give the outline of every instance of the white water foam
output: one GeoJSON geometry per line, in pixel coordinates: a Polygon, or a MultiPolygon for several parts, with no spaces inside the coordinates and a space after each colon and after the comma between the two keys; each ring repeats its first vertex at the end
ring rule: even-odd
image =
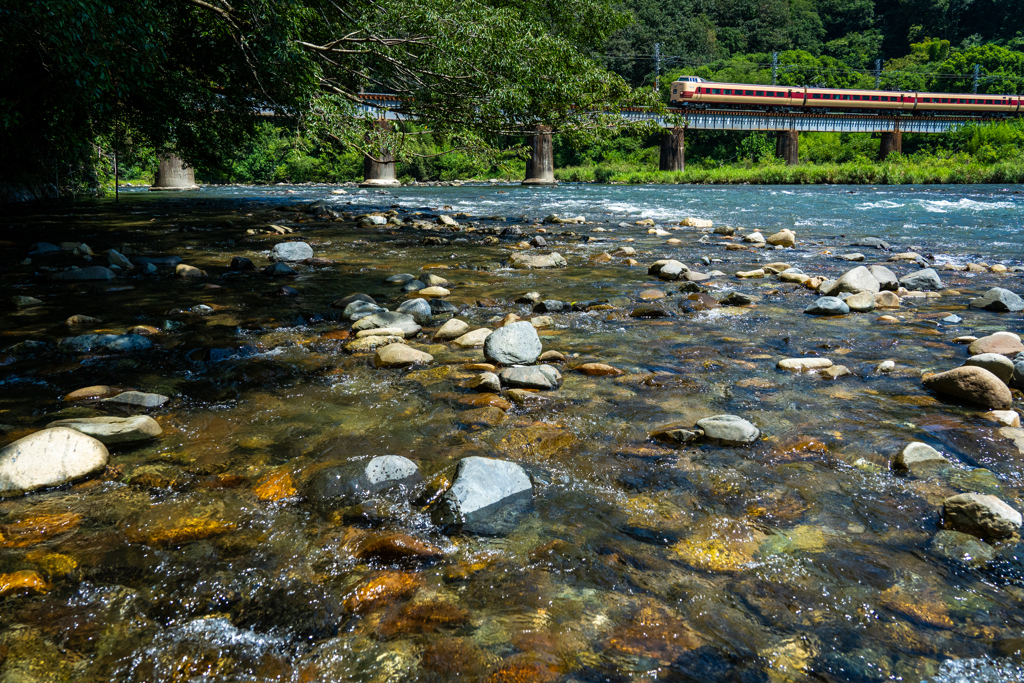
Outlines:
{"type": "Polygon", "coordinates": [[[881,200],[883,201],[865,203],[854,207],[859,210],[882,209],[892,209],[904,207],[905,204],[896,202],[889,200],[881,200]]]}
{"type": "Polygon", "coordinates": [[[1017,208],[1014,202],[1001,201],[993,202],[984,202],[963,198],[957,201],[941,200],[918,200],[918,204],[927,211],[933,213],[946,213],[958,211],[980,211],[1017,208]]]}

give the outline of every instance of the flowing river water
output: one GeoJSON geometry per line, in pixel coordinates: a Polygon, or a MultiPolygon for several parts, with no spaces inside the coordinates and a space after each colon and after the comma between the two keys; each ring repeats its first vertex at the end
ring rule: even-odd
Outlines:
{"type": "Polygon", "coordinates": [[[969,355],[959,336],[1024,330],[1021,314],[968,309],[969,301],[995,285],[1023,293],[1021,274],[941,270],[940,297],[905,297],[898,309],[820,318],[802,312],[818,295],[775,278],[739,279],[733,275],[779,261],[833,279],[856,265],[834,257],[856,251],[904,276],[918,266],[886,259],[912,249],[938,263],[1024,265],[1021,193],[994,186],[882,187],[632,187],[588,185],[530,189],[495,183],[332,195],[333,187],[211,188],[176,196],[126,191],[120,201],[9,209],[0,221],[0,277],[6,297],[31,296],[41,304],[5,307],[0,322],[0,447],[61,419],[147,413],[163,427],[159,439],[112,451],[102,475],[0,501],[0,682],[65,681],[801,681],[1016,681],[1024,679],[1024,549],[1014,539],[971,546],[970,559],[938,547],[943,499],[964,492],[992,493],[1019,510],[1024,500],[1024,438],[985,418],[984,411],[927,392],[921,374],[958,367],[969,355]],[[433,363],[405,369],[374,368],[374,353],[347,354],[351,326],[331,302],[361,292],[392,310],[410,295],[383,279],[398,273],[432,273],[450,282],[448,300],[471,328],[496,328],[509,312],[528,320],[541,314],[515,300],[527,291],[575,305],[538,330],[544,349],[563,353],[561,388],[511,400],[466,389],[484,353],[431,340],[440,317],[407,343],[433,355],[433,363]],[[502,535],[476,535],[433,525],[428,498],[448,485],[458,461],[471,455],[510,460],[526,468],[535,486],[531,509],[502,535]],[[416,501],[386,498],[353,509],[315,506],[303,497],[307,481],[328,466],[388,453],[417,462],[428,488],[416,501]],[[748,446],[661,443],[650,436],[658,427],[721,414],[739,415],[760,428],[760,439],[748,446]],[[206,276],[125,271],[109,282],[52,281],[48,276],[70,266],[105,265],[111,248],[132,255],[176,255],[206,276]],[[750,306],[695,307],[680,285],[648,275],[648,265],[664,257],[720,274],[700,286],[718,300],[733,290],[758,297],[750,306]],[[299,239],[318,257],[287,279],[228,269],[233,256],[247,257],[262,269],[274,244],[299,239]],[[727,250],[742,242],[677,224],[688,216],[768,234],[790,227],[798,237],[794,248],[727,250]],[[130,353],[61,351],[60,339],[86,333],[121,334],[143,325],[153,346],[130,353]],[[953,467],[929,477],[899,474],[890,463],[913,440],[933,445],[953,467]],[[170,396],[168,403],[150,410],[64,396],[96,384],[170,396]],[[777,360],[827,356],[852,372],[842,377],[780,371],[777,360]],[[565,268],[517,270],[504,267],[511,253],[550,252],[566,257],[565,268]],[[34,242],[85,242],[95,254],[88,263],[71,251],[24,260],[34,242]],[[355,215],[391,211],[399,225],[356,227],[355,215]],[[575,369],[590,361],[610,365],[623,374],[591,377],[575,369]],[[847,245],[866,235],[888,239],[891,251],[847,245]],[[321,199],[340,216],[334,221],[302,210],[321,199]],[[588,220],[579,225],[539,225],[549,213],[588,220]],[[410,224],[455,215],[459,230],[410,224]],[[630,317],[640,306],[659,306],[669,317],[630,317]],[[528,250],[519,242],[541,233],[548,248],[528,250]],[[629,246],[637,262],[599,256],[629,246]],[[522,238],[497,237],[516,224],[522,238]]]}

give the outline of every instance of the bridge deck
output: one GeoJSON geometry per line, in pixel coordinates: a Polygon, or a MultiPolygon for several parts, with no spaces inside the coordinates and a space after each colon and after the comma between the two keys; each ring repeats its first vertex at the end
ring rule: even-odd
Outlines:
{"type": "MultiPolygon", "coordinates": [[[[943,116],[883,115],[841,113],[781,113],[723,109],[691,111],[671,110],[684,118],[686,128],[708,130],[767,131],[795,130],[805,132],[879,132],[942,133],[968,123],[984,123],[996,120],[969,116],[943,116]]],[[[360,107],[363,112],[390,120],[404,120],[411,117],[401,112],[402,101],[393,95],[364,95],[364,104],[360,107]]],[[[629,121],[651,120],[665,128],[671,127],[663,115],[640,109],[624,109],[620,114],[629,121]]]]}

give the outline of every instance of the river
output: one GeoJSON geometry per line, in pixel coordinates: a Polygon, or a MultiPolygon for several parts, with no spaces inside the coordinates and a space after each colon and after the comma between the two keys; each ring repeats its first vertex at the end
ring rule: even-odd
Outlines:
{"type": "Polygon", "coordinates": [[[990,186],[840,187],[564,186],[545,189],[490,183],[367,192],[323,186],[223,187],[172,196],[129,189],[113,200],[4,210],[0,278],[6,297],[34,297],[40,303],[4,304],[0,328],[0,446],[31,435],[55,420],[147,414],[163,429],[158,439],[112,447],[105,471],[69,484],[0,501],[0,681],[566,681],[1016,681],[1024,678],[1024,553],[1018,537],[987,543],[943,530],[942,501],[966,491],[994,495],[1019,510],[1024,499],[1024,433],[1001,427],[979,409],[925,390],[921,375],[959,367],[970,354],[958,337],[1022,330],[1022,314],[969,309],[968,302],[995,285],[1024,294],[1020,272],[992,273],[990,265],[1023,266],[1020,190],[990,186]],[[407,369],[374,367],[374,353],[347,353],[355,333],[331,302],[361,292],[391,310],[415,295],[383,280],[401,272],[443,278],[457,317],[473,328],[498,328],[510,313],[537,323],[543,350],[562,353],[560,387],[550,391],[491,394],[466,388],[483,370],[483,350],[430,339],[447,316],[436,316],[410,344],[433,360],[407,369]],[[903,277],[919,266],[888,258],[911,250],[922,255],[943,279],[938,295],[904,296],[898,308],[820,318],[803,312],[819,295],[774,275],[742,280],[734,274],[781,262],[832,279],[859,265],[884,264],[903,277]],[[437,525],[430,512],[463,458],[474,456],[512,461],[526,469],[534,488],[530,506],[499,532],[487,535],[437,525]],[[309,486],[326,469],[390,453],[418,464],[426,483],[412,500],[388,494],[351,507],[312,502],[309,486]],[[197,278],[123,270],[111,281],[53,281],[68,266],[106,265],[108,248],[130,256],[173,255],[204,272],[197,278]],[[660,427],[722,414],[741,416],[761,432],[750,445],[663,442],[651,437],[660,427]],[[317,258],[282,279],[228,267],[236,255],[264,268],[274,244],[308,242],[317,258]],[[69,336],[133,331],[153,344],[135,352],[76,352],[58,344],[69,336]],[[75,390],[96,385],[170,397],[156,409],[65,397],[75,390]],[[909,442],[926,442],[950,461],[941,471],[896,473],[892,461],[909,442]],[[660,280],[647,272],[657,259],[676,259],[695,271],[720,273],[698,283],[660,280]],[[827,357],[850,375],[784,372],[776,362],[787,357],[827,357]],[[794,230],[795,247],[734,249],[746,233],[794,230]],[[506,268],[510,255],[552,252],[567,259],[564,269],[506,268]],[[741,229],[733,238],[677,223],[690,216],[741,229]],[[544,313],[516,300],[529,291],[567,305],[544,313]],[[394,225],[356,227],[354,216],[392,211],[394,225]],[[59,254],[28,256],[35,242],[68,243],[59,254]],[[321,199],[339,218],[325,221],[302,208],[321,199]],[[751,295],[752,305],[717,306],[730,291],[751,295]],[[583,224],[540,224],[548,214],[586,218],[583,224]],[[869,235],[885,239],[890,250],[849,245],[869,235]],[[620,372],[590,376],[579,369],[597,362],[620,372]],[[441,214],[456,218],[457,231],[434,224],[441,214]],[[68,249],[81,241],[92,249],[88,260],[68,249]],[[539,234],[547,248],[519,244],[539,234]],[[516,225],[523,237],[499,236],[516,225]],[[837,260],[854,251],[865,261],[837,260]]]}

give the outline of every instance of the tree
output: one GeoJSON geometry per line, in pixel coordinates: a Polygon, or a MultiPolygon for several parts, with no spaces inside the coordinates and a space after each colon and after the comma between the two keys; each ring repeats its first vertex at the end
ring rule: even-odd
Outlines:
{"type": "MultiPolygon", "coordinates": [[[[632,92],[622,79],[602,69],[588,54],[629,21],[606,0],[523,1],[499,0],[225,0],[8,0],[0,9],[0,39],[5,50],[0,111],[0,161],[5,167],[47,173],[51,164],[69,164],[96,135],[117,125],[129,126],[157,146],[172,145],[190,162],[218,163],[242,148],[268,114],[291,120],[342,145],[365,146],[369,122],[358,110],[361,90],[393,92],[407,98],[405,108],[435,134],[465,146],[486,146],[499,134],[523,131],[542,123],[576,137],[594,133],[609,123],[605,112],[628,100],[632,92]]],[[[400,137],[376,142],[401,146],[400,137]]]]}

